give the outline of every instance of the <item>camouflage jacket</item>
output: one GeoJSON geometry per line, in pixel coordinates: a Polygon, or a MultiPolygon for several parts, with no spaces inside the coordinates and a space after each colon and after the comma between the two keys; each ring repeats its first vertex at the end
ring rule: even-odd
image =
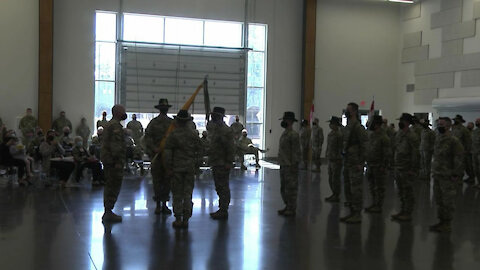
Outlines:
{"type": "Polygon", "coordinates": [[[421,134],[422,134],[424,128],[420,124],[416,124],[412,126],[411,129],[418,137],[419,138],[421,138],[421,134]]]}
{"type": "Polygon", "coordinates": [[[429,128],[424,129],[421,135],[420,150],[424,152],[433,152],[435,140],[435,132],[429,128]]]}
{"type": "Polygon", "coordinates": [[[350,120],[346,127],[345,127],[343,131],[344,139],[344,145],[345,163],[348,165],[363,165],[365,161],[366,147],[367,142],[368,138],[367,134],[364,128],[358,120],[350,120]]]}
{"type": "Polygon", "coordinates": [[[139,143],[140,138],[143,136],[143,128],[142,124],[138,121],[136,120],[132,120],[127,124],[127,128],[131,130],[132,132],[132,136],[136,143],[139,143]]]}
{"type": "Polygon", "coordinates": [[[249,145],[253,145],[253,143],[251,139],[247,137],[241,136],[237,143],[238,148],[242,150],[242,151],[246,151],[248,149],[249,145]]]}
{"type": "Polygon", "coordinates": [[[63,128],[67,126],[68,126],[71,131],[72,131],[72,125],[70,121],[70,120],[65,117],[58,117],[52,124],[52,129],[60,133],[63,132],[63,128]]]}
{"type": "Polygon", "coordinates": [[[165,135],[173,120],[169,117],[165,115],[161,114],[153,119],[152,119],[145,130],[145,134],[144,139],[146,148],[146,152],[152,159],[155,155],[155,150],[163,139],[165,135]]]}
{"type": "Polygon", "coordinates": [[[243,124],[242,124],[239,122],[235,122],[231,124],[230,128],[232,129],[233,135],[235,140],[238,140],[242,135],[242,131],[244,128],[243,124]]]}
{"type": "Polygon", "coordinates": [[[420,156],[419,149],[419,138],[412,130],[408,129],[407,131],[399,130],[396,135],[395,140],[395,158],[394,156],[395,163],[395,167],[408,170],[415,171],[418,169],[420,156]]]}
{"type": "Polygon", "coordinates": [[[187,126],[182,127],[177,127],[167,138],[163,154],[163,159],[167,168],[171,169],[174,172],[181,172],[194,173],[195,171],[196,162],[202,151],[202,144],[200,138],[187,126]]]}
{"type": "Polygon", "coordinates": [[[85,147],[83,147],[75,146],[72,151],[72,155],[74,159],[75,162],[83,162],[87,160],[90,156],[89,152],[87,151],[85,147]]]}
{"type": "Polygon", "coordinates": [[[112,119],[106,126],[102,135],[103,141],[101,147],[101,159],[103,164],[112,166],[116,164],[122,164],[125,162],[126,154],[126,147],[125,143],[123,127],[118,120],[112,119]]]}
{"type": "Polygon", "coordinates": [[[387,168],[391,151],[390,140],[386,133],[383,129],[381,129],[377,131],[370,132],[367,147],[367,151],[366,158],[368,166],[375,166],[387,168]]]}
{"type": "Polygon", "coordinates": [[[304,151],[309,149],[311,145],[311,131],[310,127],[303,127],[300,131],[300,139],[302,150],[304,151]]]}
{"type": "Polygon", "coordinates": [[[21,119],[19,124],[19,128],[24,136],[28,133],[34,133],[37,126],[37,120],[35,117],[26,115],[21,119]]]}
{"type": "Polygon", "coordinates": [[[314,125],[312,128],[312,147],[321,149],[324,141],[324,136],[323,129],[317,125],[314,125]]]}
{"type": "Polygon", "coordinates": [[[451,133],[454,136],[459,140],[463,147],[466,153],[470,153],[471,152],[472,142],[471,134],[465,126],[461,124],[457,124],[459,125],[454,125],[453,124],[451,133]]]}
{"type": "Polygon", "coordinates": [[[343,136],[341,131],[339,130],[331,130],[328,135],[327,138],[327,142],[326,157],[330,160],[341,160],[342,158],[343,144],[343,136]]]}
{"type": "MultiPolygon", "coordinates": [[[[476,154],[480,154],[480,128],[477,128],[473,131],[472,136],[472,153],[476,154]]],[[[480,176],[476,176],[479,177],[480,177],[480,176]]]]}
{"type": "Polygon", "coordinates": [[[100,120],[98,120],[96,124],[98,130],[99,127],[101,127],[105,128],[107,126],[108,122],[108,120],[104,119],[100,120]]]}
{"type": "Polygon", "coordinates": [[[435,141],[432,168],[432,173],[435,175],[439,175],[445,177],[459,176],[463,175],[464,167],[463,160],[463,156],[464,150],[459,140],[451,134],[438,134],[435,141]]]}
{"type": "Polygon", "coordinates": [[[215,166],[222,166],[230,164],[234,162],[235,147],[232,129],[223,122],[219,123],[210,122],[207,126],[208,130],[210,144],[208,153],[209,159],[209,163],[212,167],[215,166]]]}
{"type": "Polygon", "coordinates": [[[85,140],[88,140],[88,138],[90,135],[91,131],[88,125],[82,125],[80,124],[76,129],[76,135],[81,137],[85,140]]]}
{"type": "Polygon", "coordinates": [[[290,166],[297,167],[300,161],[300,139],[298,133],[292,129],[286,129],[282,134],[280,138],[279,145],[278,161],[281,166],[290,166]]]}

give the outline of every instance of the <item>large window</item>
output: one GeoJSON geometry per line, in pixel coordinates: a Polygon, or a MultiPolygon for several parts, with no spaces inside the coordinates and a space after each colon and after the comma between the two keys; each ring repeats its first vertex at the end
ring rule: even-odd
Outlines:
{"type": "Polygon", "coordinates": [[[265,90],[266,58],[266,35],[267,30],[265,25],[250,24],[248,28],[248,45],[251,50],[248,54],[248,66],[247,89],[247,94],[246,125],[249,135],[252,139],[253,142],[263,148],[264,124],[264,110],[265,90]]]}
{"type": "Polygon", "coordinates": [[[95,116],[95,122],[101,118],[102,111],[107,111],[110,115],[110,110],[115,102],[115,77],[116,71],[115,67],[116,51],[116,13],[96,12],[95,53],[95,116]]]}

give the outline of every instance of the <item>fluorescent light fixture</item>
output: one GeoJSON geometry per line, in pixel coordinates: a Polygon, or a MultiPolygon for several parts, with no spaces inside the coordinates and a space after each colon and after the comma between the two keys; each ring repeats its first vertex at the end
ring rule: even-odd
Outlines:
{"type": "Polygon", "coordinates": [[[414,2],[414,0],[388,0],[386,1],[393,2],[397,2],[402,3],[413,4],[414,2]]]}

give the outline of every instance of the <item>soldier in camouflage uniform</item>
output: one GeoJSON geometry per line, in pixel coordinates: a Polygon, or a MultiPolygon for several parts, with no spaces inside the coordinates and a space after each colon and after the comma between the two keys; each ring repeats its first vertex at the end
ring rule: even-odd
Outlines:
{"type": "Polygon", "coordinates": [[[236,142],[240,139],[242,135],[242,131],[244,128],[243,124],[241,122],[240,124],[240,119],[238,115],[235,118],[235,122],[231,124],[230,128],[232,129],[233,134],[235,142],[236,142]]]}
{"type": "Polygon", "coordinates": [[[421,168],[420,173],[421,173],[420,177],[424,179],[430,183],[432,157],[434,148],[435,138],[435,132],[430,128],[431,124],[427,121],[422,122],[423,129],[421,136],[420,148],[421,160],[421,168]]]}
{"type": "Polygon", "coordinates": [[[137,121],[137,119],[136,114],[132,114],[132,120],[127,124],[127,128],[131,130],[132,132],[132,137],[137,145],[140,145],[140,139],[142,138],[144,131],[144,129],[141,123],[142,122],[137,121]]]}
{"type": "Polygon", "coordinates": [[[209,163],[211,167],[215,184],[216,191],[219,197],[219,210],[210,214],[211,218],[216,219],[228,219],[228,210],[231,198],[229,184],[229,176],[234,160],[235,147],[234,142],[232,129],[227,126],[223,120],[225,116],[225,109],[221,107],[214,107],[213,111],[211,114],[211,122],[207,125],[208,135],[210,139],[209,155],[209,163]]]}
{"type": "Polygon", "coordinates": [[[313,123],[312,132],[312,164],[316,166],[316,167],[315,171],[312,166],[312,171],[319,172],[320,172],[321,166],[321,158],[322,148],[324,140],[324,135],[323,130],[319,125],[319,119],[315,118],[313,123]]]}
{"type": "Polygon", "coordinates": [[[106,119],[107,113],[108,112],[104,111],[102,113],[102,120],[98,120],[96,124],[96,128],[99,129],[101,127],[105,128],[108,123],[108,120],[106,119]]]}
{"type": "Polygon", "coordinates": [[[393,168],[394,162],[394,146],[395,130],[393,125],[393,127],[388,125],[388,119],[384,118],[383,119],[382,128],[383,128],[390,140],[390,144],[391,148],[389,160],[389,169],[393,168]]]}
{"type": "Polygon", "coordinates": [[[159,147],[161,142],[167,135],[167,131],[172,122],[171,118],[167,116],[168,110],[172,106],[168,104],[168,99],[160,99],[159,104],[155,106],[160,112],[158,116],[151,120],[146,129],[144,138],[146,147],[146,152],[152,161],[151,166],[151,171],[154,189],[154,196],[153,198],[156,203],[156,207],[155,214],[161,214],[161,213],[170,215],[172,213],[167,204],[170,194],[170,180],[166,175],[166,169],[161,157],[162,153],[159,147]]]}
{"type": "Polygon", "coordinates": [[[328,166],[329,184],[332,191],[332,195],[324,199],[329,202],[340,202],[341,182],[342,159],[343,143],[343,135],[340,130],[341,122],[340,118],[334,116],[327,122],[330,122],[329,126],[331,130],[327,137],[327,142],[326,157],[328,160],[328,166]]]}
{"type": "Polygon", "coordinates": [[[66,115],[64,111],[61,111],[60,114],[59,118],[55,119],[52,124],[52,129],[54,129],[57,133],[57,134],[61,133],[66,125],[71,131],[72,129],[72,125],[69,119],[66,118],[66,115]]]}
{"type": "Polygon", "coordinates": [[[386,133],[382,127],[382,116],[375,115],[369,127],[370,132],[368,141],[366,158],[367,164],[367,175],[370,191],[372,198],[372,205],[364,210],[368,212],[373,213],[379,213],[382,211],[385,189],[385,183],[386,173],[388,166],[391,149],[390,140],[386,133]]]}
{"type": "Polygon", "coordinates": [[[361,223],[362,218],[361,213],[363,201],[363,175],[365,163],[366,144],[368,139],[366,131],[359,121],[358,104],[352,102],[348,104],[345,114],[347,118],[347,126],[343,129],[344,141],[344,177],[345,195],[347,200],[346,204],[350,209],[350,213],[346,216],[341,218],[340,221],[351,224],[356,224],[361,223]]]}
{"type": "Polygon", "coordinates": [[[26,111],[26,115],[20,120],[18,129],[19,128],[22,134],[22,143],[27,147],[28,147],[30,142],[33,138],[37,124],[37,119],[33,116],[32,115],[32,109],[27,107],[26,111]]]}
{"type": "Polygon", "coordinates": [[[394,173],[401,203],[401,211],[398,213],[391,216],[393,220],[400,221],[411,221],[411,214],[414,208],[414,197],[413,186],[414,180],[417,176],[419,161],[419,137],[409,127],[413,122],[413,116],[407,113],[403,113],[399,120],[399,129],[396,135],[395,142],[395,158],[394,173]]]}
{"type": "MultiPolygon", "coordinates": [[[[471,156],[472,139],[469,130],[462,124],[466,122],[461,115],[457,115],[454,119],[454,124],[451,131],[452,135],[456,137],[461,143],[463,147],[464,151],[464,157],[463,161],[465,165],[464,168],[466,173],[469,178],[464,181],[469,184],[473,184],[475,181],[475,177],[473,172],[473,168],[471,156]]],[[[464,174],[460,175],[460,179],[463,179],[464,174]]],[[[460,180],[459,185],[463,184],[460,180]]]]}
{"type": "Polygon", "coordinates": [[[86,118],[82,117],[80,125],[76,127],[76,135],[82,137],[83,141],[83,146],[86,147],[88,146],[88,140],[90,136],[91,132],[91,131],[88,125],[87,126],[86,118]]]}
{"type": "Polygon", "coordinates": [[[174,120],[176,128],[167,138],[163,155],[168,175],[173,177],[171,185],[173,198],[173,210],[176,220],[171,224],[176,228],[187,228],[189,219],[192,215],[193,202],[192,201],[192,194],[194,186],[194,175],[195,175],[197,159],[202,150],[200,138],[188,127],[187,123],[193,119],[186,110],[180,110],[174,120]]]}
{"type": "Polygon", "coordinates": [[[257,170],[261,167],[259,163],[259,152],[265,153],[266,151],[260,149],[254,146],[254,145],[251,139],[247,137],[248,134],[246,129],[245,128],[242,132],[242,137],[238,140],[237,144],[237,148],[238,154],[240,158],[242,169],[246,170],[247,169],[244,164],[244,155],[247,154],[252,154],[255,156],[256,166],[257,170]]]}
{"type": "Polygon", "coordinates": [[[298,181],[298,167],[300,160],[300,138],[298,133],[292,129],[293,123],[297,121],[293,112],[285,112],[282,118],[281,126],[285,129],[280,138],[279,145],[278,161],[280,165],[281,195],[286,207],[278,211],[278,214],[285,216],[295,216],[297,203],[298,181]]]}
{"type": "Polygon", "coordinates": [[[310,161],[310,157],[311,141],[311,128],[310,128],[308,120],[303,119],[301,124],[300,135],[300,140],[302,153],[303,167],[306,171],[308,169],[310,161]]]}
{"type": "Polygon", "coordinates": [[[125,109],[122,105],[116,104],[112,109],[112,114],[113,116],[105,128],[104,133],[104,139],[101,150],[101,158],[104,168],[105,183],[104,192],[104,203],[105,211],[102,220],[105,222],[122,222],[122,217],[113,213],[112,211],[119,195],[122,183],[123,175],[123,171],[126,152],[124,137],[123,127],[120,122],[126,119],[127,115],[125,109]]]}
{"type": "Polygon", "coordinates": [[[472,133],[472,149],[473,165],[476,177],[477,177],[477,183],[474,187],[478,189],[480,189],[480,118],[477,118],[475,122],[476,127],[472,133]]]}
{"type": "Polygon", "coordinates": [[[435,199],[437,206],[437,213],[440,223],[429,227],[431,231],[440,232],[451,232],[450,223],[453,218],[453,214],[455,207],[455,199],[458,183],[462,180],[459,176],[463,175],[464,168],[463,164],[464,156],[464,150],[462,145],[456,137],[452,136],[450,131],[451,121],[449,117],[443,117],[439,119],[438,126],[439,133],[436,139],[434,149],[434,160],[432,168],[434,181],[434,189],[435,199]]]}

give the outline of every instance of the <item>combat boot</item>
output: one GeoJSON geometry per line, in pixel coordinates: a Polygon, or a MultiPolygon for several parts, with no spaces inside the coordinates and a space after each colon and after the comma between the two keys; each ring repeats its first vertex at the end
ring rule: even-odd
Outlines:
{"type": "Polygon", "coordinates": [[[242,164],[241,166],[241,170],[247,170],[247,167],[246,166],[242,164]]]}
{"type": "Polygon", "coordinates": [[[223,210],[221,209],[213,213],[210,213],[211,218],[215,220],[229,219],[228,218],[228,212],[227,210],[223,210]]]}
{"type": "Polygon", "coordinates": [[[348,224],[357,224],[361,223],[362,219],[361,213],[359,212],[354,212],[347,218],[342,221],[348,224]]]}
{"type": "Polygon", "coordinates": [[[172,221],[172,226],[175,228],[181,228],[183,227],[183,223],[181,218],[180,217],[176,217],[175,221],[173,223],[172,221]]]}
{"type": "Polygon", "coordinates": [[[434,232],[442,233],[446,233],[451,232],[451,228],[450,221],[446,220],[442,220],[439,224],[436,225],[431,227],[430,230],[434,232]]]}
{"type": "Polygon", "coordinates": [[[284,213],[287,209],[287,207],[284,208],[277,211],[277,212],[279,215],[283,215],[284,213]]]}
{"type": "Polygon", "coordinates": [[[287,209],[283,212],[283,216],[288,217],[292,217],[296,215],[296,211],[295,210],[287,209]]]}
{"type": "Polygon", "coordinates": [[[105,211],[102,217],[102,222],[112,222],[110,223],[118,222],[122,222],[122,217],[113,213],[111,210],[105,210],[105,211]]]}
{"type": "Polygon", "coordinates": [[[167,203],[168,202],[164,202],[162,203],[161,212],[162,214],[171,215],[172,213],[172,211],[168,208],[167,203]]]}
{"type": "Polygon", "coordinates": [[[411,214],[407,213],[403,212],[405,213],[402,213],[402,214],[395,217],[394,220],[402,222],[408,222],[412,220],[411,214]]]}
{"type": "Polygon", "coordinates": [[[376,205],[373,205],[365,209],[366,212],[371,213],[381,213],[382,210],[380,206],[376,205]]]}
{"type": "Polygon", "coordinates": [[[431,231],[435,231],[436,229],[442,225],[443,221],[441,219],[440,222],[437,223],[437,224],[429,226],[429,230],[431,231]]]}
{"type": "Polygon", "coordinates": [[[351,211],[350,214],[347,215],[341,218],[340,219],[341,222],[344,222],[350,218],[355,214],[351,211]]]}
{"type": "Polygon", "coordinates": [[[185,217],[184,216],[182,224],[182,228],[183,228],[187,229],[189,225],[189,218],[185,217]]]}
{"type": "Polygon", "coordinates": [[[326,198],[325,199],[326,203],[327,202],[337,203],[341,201],[340,200],[338,196],[334,194],[332,194],[332,195],[326,198]]]}
{"type": "Polygon", "coordinates": [[[395,219],[399,216],[403,215],[404,211],[403,210],[401,211],[400,212],[396,214],[392,214],[391,217],[393,219],[395,219]]]}
{"type": "Polygon", "coordinates": [[[157,201],[156,204],[155,214],[158,215],[160,215],[162,213],[162,209],[161,202],[159,201],[157,201]]]}

